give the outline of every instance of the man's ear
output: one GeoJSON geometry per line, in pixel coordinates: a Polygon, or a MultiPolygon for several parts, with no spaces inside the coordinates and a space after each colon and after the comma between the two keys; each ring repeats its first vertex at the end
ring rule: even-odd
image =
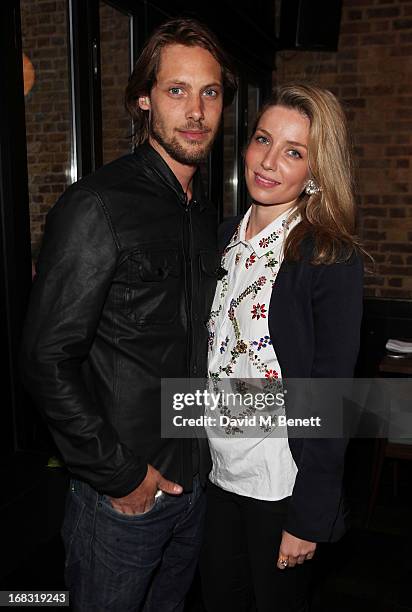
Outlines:
{"type": "Polygon", "coordinates": [[[150,100],[149,96],[140,96],[138,99],[138,105],[140,109],[145,110],[149,110],[151,109],[150,100]]]}

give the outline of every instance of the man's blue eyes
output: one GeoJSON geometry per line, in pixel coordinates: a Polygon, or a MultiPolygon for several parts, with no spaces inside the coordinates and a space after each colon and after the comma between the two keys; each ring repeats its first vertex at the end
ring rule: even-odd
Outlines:
{"type": "MultiPolygon", "coordinates": [[[[216,90],[211,89],[207,89],[202,93],[208,97],[217,97],[218,93],[216,90]]],[[[173,87],[169,89],[169,92],[174,95],[179,95],[183,93],[183,89],[178,87],[173,87]]]]}

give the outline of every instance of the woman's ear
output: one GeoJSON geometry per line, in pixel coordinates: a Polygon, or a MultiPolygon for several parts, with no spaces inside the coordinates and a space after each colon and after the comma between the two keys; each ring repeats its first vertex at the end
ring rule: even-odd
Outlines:
{"type": "Polygon", "coordinates": [[[138,105],[140,109],[145,110],[149,110],[151,109],[150,100],[149,96],[139,96],[138,101],[138,105]]]}

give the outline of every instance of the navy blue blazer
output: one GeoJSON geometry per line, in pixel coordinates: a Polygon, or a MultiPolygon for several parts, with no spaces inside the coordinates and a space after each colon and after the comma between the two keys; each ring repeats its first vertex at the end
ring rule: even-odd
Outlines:
{"type": "MultiPolygon", "coordinates": [[[[280,365],[283,378],[352,378],[359,349],[363,296],[363,262],[360,255],[355,255],[346,263],[337,263],[329,265],[314,265],[310,263],[313,251],[313,240],[309,238],[302,244],[302,257],[298,262],[283,261],[273,287],[268,314],[269,331],[273,346],[280,365]]],[[[292,494],[290,500],[284,529],[297,537],[314,542],[332,542],[340,539],[348,527],[348,510],[343,489],[344,458],[348,439],[292,438],[288,439],[291,452],[298,469],[292,494]]],[[[222,251],[229,242],[241,217],[237,217],[224,222],[219,229],[219,245],[222,251]]]]}

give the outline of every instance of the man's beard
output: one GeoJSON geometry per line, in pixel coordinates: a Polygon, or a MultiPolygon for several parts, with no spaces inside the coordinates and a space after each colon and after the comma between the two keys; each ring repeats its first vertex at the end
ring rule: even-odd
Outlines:
{"type": "MultiPolygon", "coordinates": [[[[167,138],[165,131],[163,122],[152,114],[152,119],[150,127],[150,134],[153,139],[157,141],[170,156],[176,161],[182,164],[189,165],[196,165],[206,159],[213,145],[214,136],[206,143],[188,142],[188,146],[192,147],[189,151],[180,144],[176,137],[167,138]]],[[[197,124],[193,122],[184,127],[187,129],[208,129],[203,125],[197,124]]]]}

